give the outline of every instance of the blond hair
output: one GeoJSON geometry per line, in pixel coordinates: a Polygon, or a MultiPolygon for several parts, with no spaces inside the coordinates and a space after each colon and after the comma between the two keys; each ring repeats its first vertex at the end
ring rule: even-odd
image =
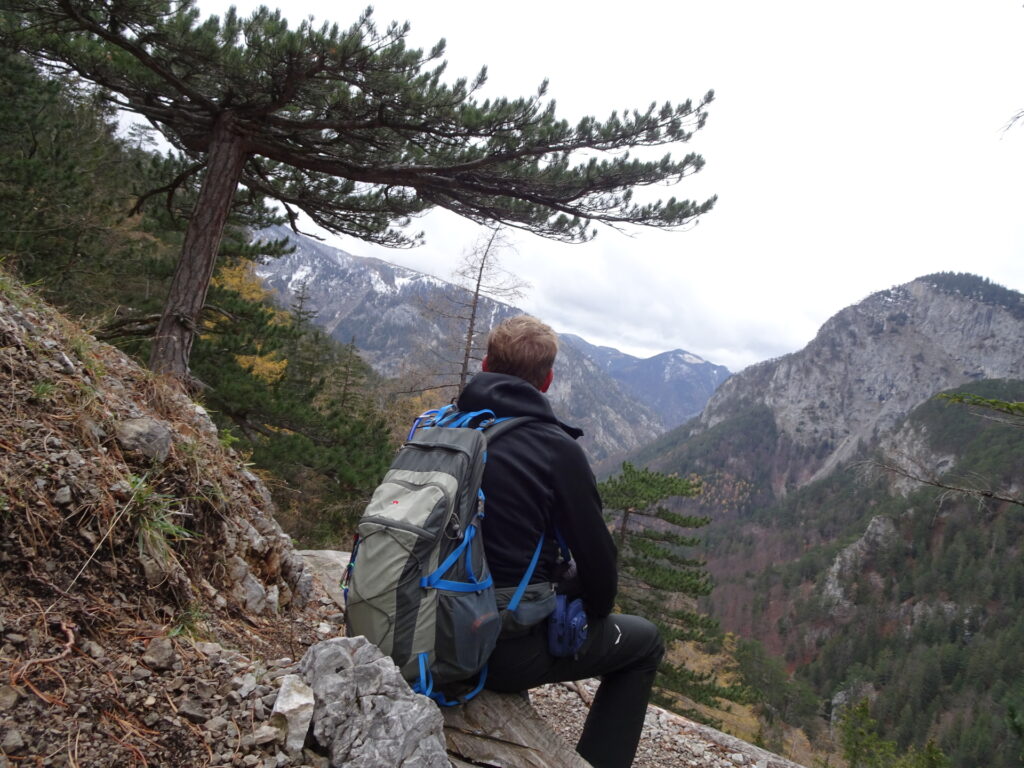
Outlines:
{"type": "Polygon", "coordinates": [[[538,388],[542,387],[548,374],[552,369],[557,352],[557,336],[549,326],[532,316],[520,315],[505,320],[492,330],[488,339],[487,358],[487,371],[512,375],[523,379],[538,388]]]}

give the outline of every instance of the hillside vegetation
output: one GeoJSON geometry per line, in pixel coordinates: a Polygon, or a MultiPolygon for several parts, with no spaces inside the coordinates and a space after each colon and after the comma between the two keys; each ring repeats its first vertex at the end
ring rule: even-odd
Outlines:
{"type": "Polygon", "coordinates": [[[99,343],[0,272],[0,451],[0,752],[2,764],[86,766],[204,765],[229,764],[250,754],[274,760],[275,744],[262,747],[227,722],[270,716],[255,700],[273,691],[264,675],[284,657],[297,658],[312,640],[322,606],[312,603],[310,576],[272,515],[273,507],[265,487],[218,438],[217,431],[202,408],[148,374],[113,347],[99,343]]]}
{"type": "Polygon", "coordinates": [[[934,741],[957,767],[1020,765],[1024,676],[1021,614],[1024,607],[1023,424],[1018,411],[1024,396],[1019,340],[1024,334],[1023,296],[974,276],[947,273],[930,276],[875,295],[829,320],[806,350],[750,368],[726,382],[702,416],[645,448],[634,458],[662,471],[702,474],[706,495],[679,504],[679,513],[711,516],[703,548],[716,586],[704,603],[727,630],[758,640],[817,695],[832,719],[865,698],[878,734],[904,749],[934,741]],[[978,407],[994,400],[1018,405],[996,411],[978,407]],[[970,393],[954,403],[941,393],[970,393]]]}
{"type": "MultiPolygon", "coordinates": [[[[0,259],[9,270],[80,321],[97,336],[144,360],[180,249],[182,234],[200,183],[194,176],[171,196],[154,194],[183,169],[184,156],[156,154],[138,135],[120,136],[113,114],[73,80],[41,76],[27,60],[0,49],[0,89],[5,101],[0,133],[0,259]]],[[[353,520],[388,463],[394,443],[389,413],[404,424],[407,410],[384,406],[371,373],[353,348],[335,343],[314,326],[303,307],[275,308],[254,272],[255,262],[283,252],[282,242],[249,242],[249,229],[278,221],[257,197],[238,196],[192,356],[192,369],[202,388],[202,399],[225,439],[273,478],[270,488],[287,528],[303,541],[347,542],[353,520]]]]}

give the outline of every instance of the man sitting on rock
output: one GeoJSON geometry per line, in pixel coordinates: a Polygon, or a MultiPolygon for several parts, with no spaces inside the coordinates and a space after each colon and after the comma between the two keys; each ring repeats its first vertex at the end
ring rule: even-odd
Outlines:
{"type": "Polygon", "coordinates": [[[547,622],[540,616],[532,626],[506,626],[489,662],[486,688],[502,692],[515,692],[548,683],[602,677],[576,750],[586,760],[596,767],[629,766],[635,756],[655,672],[665,650],[654,624],[637,616],[611,614],[617,589],[616,548],[603,519],[601,499],[583,450],[575,441],[583,432],[558,421],[545,394],[552,381],[558,340],[550,327],[530,316],[518,316],[502,322],[490,335],[482,372],[473,378],[457,400],[460,411],[492,410],[497,417],[529,416],[535,419],[511,429],[490,445],[482,486],[486,499],[485,550],[495,585],[506,600],[524,576],[542,534],[544,542],[526,600],[550,598],[550,584],[559,581],[559,590],[582,598],[588,619],[588,639],[573,658],[556,658],[548,652],[547,622]],[[562,535],[575,561],[575,576],[562,579],[556,531],[562,535]]]}

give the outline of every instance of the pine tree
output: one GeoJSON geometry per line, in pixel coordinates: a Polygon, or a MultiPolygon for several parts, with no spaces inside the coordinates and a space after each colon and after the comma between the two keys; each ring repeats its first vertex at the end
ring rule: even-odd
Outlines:
{"type": "Polygon", "coordinates": [[[367,10],[349,29],[305,20],[292,30],[279,12],[262,7],[243,20],[232,9],[201,22],[194,0],[4,0],[0,35],[44,62],[74,72],[101,87],[111,103],[151,120],[193,162],[168,187],[203,177],[151,355],[153,370],[186,379],[193,338],[215,266],[221,234],[239,187],[250,197],[278,200],[294,226],[299,210],[324,229],[391,246],[411,245],[421,239],[402,230],[412,217],[436,205],[480,223],[503,223],[561,241],[581,241],[593,236],[593,222],[675,228],[710,210],[715,200],[633,202],[633,188],[678,181],[700,170],[704,161],[698,154],[642,162],[619,150],[685,143],[704,123],[711,92],[699,101],[614,113],[605,122],[587,116],[574,126],[556,117],[553,102],[545,102],[546,82],[533,97],[478,101],[474,95],[487,78],[485,68],[474,79],[442,84],[444,42],[426,52],[405,47],[408,25],[393,24],[379,31],[367,10]]]}
{"type": "Polygon", "coordinates": [[[129,216],[130,194],[143,154],[116,136],[116,123],[110,108],[78,90],[65,78],[45,77],[27,58],[0,47],[0,213],[0,253],[7,267],[17,272],[24,281],[40,285],[49,297],[70,301],[75,314],[88,311],[88,302],[76,301],[86,282],[91,290],[103,291],[103,282],[91,278],[96,272],[106,275],[116,266],[125,276],[137,271],[140,261],[150,257],[158,247],[146,234],[138,220],[129,216]]]}
{"type": "Polygon", "coordinates": [[[700,545],[700,540],[683,531],[707,525],[708,518],[679,515],[662,506],[661,502],[672,497],[689,497],[700,493],[698,481],[636,468],[627,462],[623,464],[621,474],[602,482],[599,488],[605,508],[622,514],[616,525],[615,538],[620,551],[620,567],[629,580],[621,593],[625,607],[664,622],[672,638],[701,638],[705,629],[712,627],[714,623],[687,607],[669,608],[672,603],[686,602],[711,593],[711,583],[702,560],[687,555],[686,551],[700,545]]]}
{"type": "MultiPolygon", "coordinates": [[[[706,525],[708,518],[679,515],[660,504],[670,498],[694,496],[700,492],[699,481],[637,468],[627,462],[622,464],[622,473],[598,484],[605,509],[621,514],[614,533],[619,552],[620,582],[618,600],[624,612],[642,615],[658,624],[667,645],[677,640],[706,640],[717,627],[717,622],[695,610],[695,600],[710,593],[712,585],[702,560],[686,553],[701,542],[684,531],[706,525]]],[[[710,673],[698,673],[665,661],[659,670],[656,685],[682,693],[695,701],[717,706],[719,698],[745,699],[746,691],[719,686],[710,673]]],[[[699,717],[692,709],[687,715],[699,717]]]]}
{"type": "Polygon", "coordinates": [[[877,722],[870,716],[868,700],[863,700],[844,712],[839,724],[839,738],[844,758],[849,768],[948,768],[949,760],[933,742],[929,741],[923,749],[912,748],[905,753],[899,754],[896,743],[881,738],[877,731],[877,722]]]}

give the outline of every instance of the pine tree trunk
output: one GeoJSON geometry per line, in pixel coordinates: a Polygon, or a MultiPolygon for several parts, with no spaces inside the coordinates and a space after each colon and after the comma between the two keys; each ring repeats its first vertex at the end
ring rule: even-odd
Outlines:
{"type": "Polygon", "coordinates": [[[219,120],[210,141],[206,174],[190,221],[185,234],[183,246],[153,343],[149,366],[155,373],[168,374],[186,383],[189,376],[189,359],[200,316],[215,267],[223,231],[248,153],[245,138],[233,130],[231,113],[225,113],[219,120]]]}

